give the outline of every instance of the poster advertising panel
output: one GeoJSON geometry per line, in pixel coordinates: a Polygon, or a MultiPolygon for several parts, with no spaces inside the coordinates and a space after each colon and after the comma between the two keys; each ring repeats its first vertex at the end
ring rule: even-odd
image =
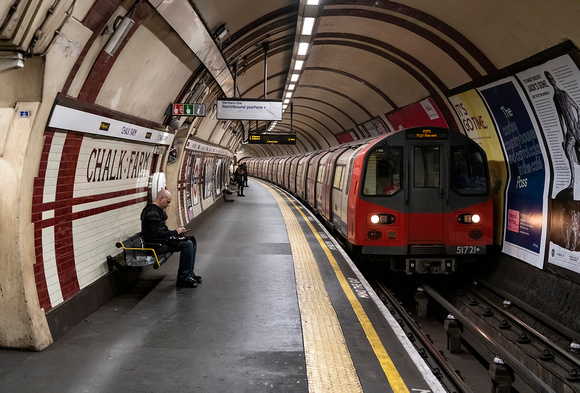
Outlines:
{"type": "Polygon", "coordinates": [[[193,205],[195,206],[199,204],[200,184],[201,158],[199,157],[195,157],[195,165],[193,175],[192,187],[193,197],[193,205]]]}
{"type": "Polygon", "coordinates": [[[494,205],[494,242],[499,245],[502,245],[503,233],[503,224],[504,196],[508,177],[505,159],[501,145],[495,125],[481,97],[476,90],[469,90],[469,91],[450,97],[449,99],[460,120],[466,135],[479,144],[484,150],[487,156],[490,175],[491,189],[494,205]]]}
{"type": "Polygon", "coordinates": [[[193,220],[194,217],[191,188],[192,189],[193,166],[195,155],[191,152],[189,152],[188,155],[186,170],[185,186],[186,194],[186,204],[187,216],[189,221],[193,220]]]}
{"type": "Polygon", "coordinates": [[[381,134],[385,134],[388,133],[388,129],[386,125],[383,120],[379,117],[372,119],[367,122],[364,123],[360,126],[363,128],[372,136],[377,136],[381,134]]]}
{"type": "Polygon", "coordinates": [[[448,125],[443,116],[440,110],[430,97],[419,102],[407,106],[387,115],[385,115],[395,130],[399,130],[424,126],[448,128],[448,125]]]}
{"type": "Polygon", "coordinates": [[[567,55],[552,60],[544,64],[517,74],[536,112],[546,140],[553,168],[553,176],[551,196],[552,200],[551,218],[549,225],[549,243],[548,262],[580,274],[580,169],[578,165],[580,156],[580,71],[572,59],[567,55]]]}
{"type": "Polygon", "coordinates": [[[523,91],[519,86],[515,78],[510,77],[479,89],[491,113],[500,137],[505,156],[507,157],[509,177],[505,205],[503,252],[513,256],[539,268],[543,268],[546,234],[547,209],[549,180],[549,168],[539,127],[523,91]]]}
{"type": "Polygon", "coordinates": [[[358,140],[358,137],[355,132],[351,129],[340,133],[335,135],[340,144],[351,142],[355,140],[358,140]]]}

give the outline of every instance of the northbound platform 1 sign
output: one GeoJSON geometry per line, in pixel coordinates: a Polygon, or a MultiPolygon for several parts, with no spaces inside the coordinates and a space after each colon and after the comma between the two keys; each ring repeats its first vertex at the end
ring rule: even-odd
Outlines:
{"type": "Polygon", "coordinates": [[[253,100],[236,98],[238,99],[218,99],[217,112],[216,119],[223,120],[253,120],[276,121],[282,120],[282,100],[273,100],[265,99],[253,100]]]}

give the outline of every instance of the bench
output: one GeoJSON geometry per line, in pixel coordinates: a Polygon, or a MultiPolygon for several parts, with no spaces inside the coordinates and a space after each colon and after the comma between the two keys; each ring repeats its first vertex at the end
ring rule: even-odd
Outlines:
{"type": "Polygon", "coordinates": [[[116,248],[123,248],[123,257],[125,264],[121,264],[115,257],[107,256],[107,263],[110,270],[114,267],[120,270],[127,271],[140,271],[145,266],[153,265],[153,269],[158,269],[161,265],[169,259],[173,253],[167,244],[165,240],[154,240],[146,243],[141,233],[136,234],[122,241],[116,242],[116,248]]]}

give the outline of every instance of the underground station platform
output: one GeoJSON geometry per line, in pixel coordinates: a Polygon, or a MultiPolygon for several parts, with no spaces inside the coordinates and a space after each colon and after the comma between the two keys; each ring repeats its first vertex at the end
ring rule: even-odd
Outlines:
{"type": "Polygon", "coordinates": [[[135,287],[110,301],[42,352],[0,350],[0,391],[37,392],[185,392],[444,392],[443,388],[393,317],[349,258],[321,224],[290,195],[270,184],[251,179],[244,198],[232,194],[226,197],[234,203],[225,203],[191,231],[196,236],[198,244],[195,272],[204,278],[197,288],[179,288],[175,285],[179,253],[174,254],[160,269],[143,270],[135,287]]]}

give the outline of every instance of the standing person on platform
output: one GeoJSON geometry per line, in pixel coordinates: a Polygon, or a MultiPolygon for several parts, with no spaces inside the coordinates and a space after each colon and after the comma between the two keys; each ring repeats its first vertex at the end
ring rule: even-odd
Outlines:
{"type": "Polygon", "coordinates": [[[244,182],[244,187],[248,187],[248,174],[247,165],[245,162],[241,164],[245,172],[243,176],[244,182]]]}
{"type": "Polygon", "coordinates": [[[243,193],[244,185],[244,175],[247,174],[247,173],[242,165],[240,164],[236,170],[235,175],[236,180],[238,184],[238,191],[237,195],[239,196],[246,197],[243,193]]]}
{"type": "Polygon", "coordinates": [[[165,211],[171,202],[172,197],[169,191],[163,189],[158,192],[155,200],[144,208],[141,214],[141,221],[142,233],[145,241],[152,242],[164,241],[170,248],[172,252],[180,251],[180,257],[176,286],[183,287],[195,288],[202,280],[201,276],[195,275],[194,269],[197,247],[197,242],[194,236],[185,237],[187,229],[181,226],[175,230],[169,230],[165,222],[168,217],[165,211]]]}

